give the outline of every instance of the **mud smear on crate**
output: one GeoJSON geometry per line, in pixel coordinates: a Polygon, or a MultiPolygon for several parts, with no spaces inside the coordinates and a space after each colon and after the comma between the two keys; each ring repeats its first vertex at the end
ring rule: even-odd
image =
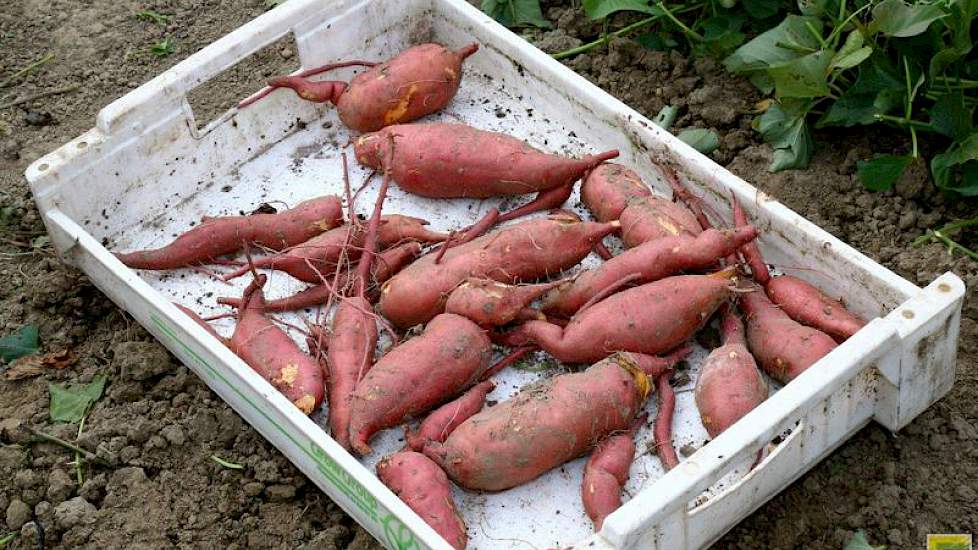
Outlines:
{"type": "MultiPolygon", "coordinates": [[[[0,35],[5,67],[21,67],[51,51],[57,58],[10,91],[18,95],[36,93],[77,81],[85,85],[74,93],[44,98],[0,114],[0,336],[29,324],[39,328],[42,351],[70,348],[79,358],[72,367],[16,382],[0,381],[0,531],[20,531],[15,547],[31,548],[41,526],[47,548],[147,546],[380,549],[373,541],[226,405],[83,277],[54,258],[43,241],[44,229],[21,174],[29,162],[90,128],[99,108],[263,12],[260,0],[228,3],[194,0],[178,4],[55,0],[45,3],[10,3],[0,35]],[[86,465],[83,485],[75,483],[74,455],[59,446],[34,442],[26,426],[75,442],[78,425],[58,425],[48,419],[48,383],[89,382],[95,374],[108,374],[106,394],[96,405],[77,444],[117,463],[112,467],[86,465]],[[176,53],[156,59],[147,48],[167,36],[174,37],[176,53]],[[165,26],[139,21],[132,14],[145,8],[172,16],[165,26]],[[211,455],[245,466],[243,470],[226,469],[210,459],[211,455]]],[[[978,364],[978,268],[974,262],[948,256],[938,245],[909,250],[905,244],[929,227],[978,213],[963,202],[948,203],[929,187],[924,169],[912,172],[890,193],[870,194],[854,178],[855,161],[886,148],[903,151],[906,144],[873,131],[817,135],[818,148],[811,169],[771,175],[766,170],[772,151],[758,142],[749,125],[756,95],[748,82],[726,76],[716,62],[645,50],[629,40],[613,40],[608,48],[568,61],[568,65],[649,117],[668,103],[682,108],[674,128],[713,127],[722,137],[713,158],[819,225],[911,280],[923,285],[950,268],[963,277],[969,288],[964,310],[957,382],[951,394],[894,438],[878,426],[869,427],[720,541],[717,548],[840,548],[848,532],[864,528],[873,542],[896,548],[920,547],[926,532],[962,532],[977,524],[978,398],[975,369],[978,364]]],[[[556,28],[525,35],[551,53],[595,39],[602,29],[575,10],[548,4],[544,13],[556,28]]],[[[255,71],[230,78],[219,96],[208,97],[218,114],[226,97],[243,97],[293,62],[289,52],[273,51],[255,71]]]]}

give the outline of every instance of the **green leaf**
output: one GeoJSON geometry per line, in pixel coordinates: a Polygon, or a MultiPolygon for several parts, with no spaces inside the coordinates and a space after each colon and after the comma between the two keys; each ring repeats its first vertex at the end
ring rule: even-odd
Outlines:
{"type": "Polygon", "coordinates": [[[107,379],[105,375],[96,375],[89,384],[76,384],[65,386],[49,384],[50,402],[50,416],[53,421],[72,423],[78,423],[85,417],[93,404],[102,396],[107,379]]]}
{"type": "Polygon", "coordinates": [[[768,73],[774,80],[776,98],[813,98],[828,95],[830,91],[827,79],[829,65],[835,52],[824,50],[803,56],[792,61],[770,68],[768,73]]]}
{"type": "Polygon", "coordinates": [[[684,130],[677,135],[678,138],[692,147],[701,153],[708,154],[715,150],[719,147],[719,137],[715,131],[711,129],[706,129],[695,128],[684,130]]]}
{"type": "Polygon", "coordinates": [[[803,15],[810,16],[821,16],[825,11],[828,0],[798,0],[797,3],[799,10],[803,15]]]}
{"type": "Polygon", "coordinates": [[[0,226],[8,226],[13,219],[13,217],[15,210],[15,206],[7,206],[0,208],[0,226]]]}
{"type": "Polygon", "coordinates": [[[724,65],[729,71],[742,74],[765,69],[792,61],[806,54],[805,50],[817,51],[821,45],[806,27],[806,23],[818,32],[822,31],[823,23],[819,18],[789,15],[779,25],[759,35],[739,48],[724,60],[724,65]]]}
{"type": "Polygon", "coordinates": [[[778,0],[743,0],[743,6],[745,11],[754,19],[765,19],[773,16],[777,14],[780,8],[781,2],[778,0]]]}
{"type": "Polygon", "coordinates": [[[662,128],[667,130],[674,122],[679,110],[677,106],[667,105],[660,110],[653,120],[653,122],[662,128]]]}
{"type": "Polygon", "coordinates": [[[600,20],[605,18],[610,15],[620,11],[631,11],[644,13],[654,15],[660,15],[664,12],[658,8],[650,5],[648,0],[583,0],[582,4],[585,12],[588,17],[593,20],[600,20]]]}
{"type": "Polygon", "coordinates": [[[833,68],[844,69],[848,69],[858,65],[872,54],[873,50],[872,46],[864,46],[864,38],[860,30],[857,29],[850,32],[842,46],[833,58],[831,64],[833,68]]]}
{"type": "Polygon", "coordinates": [[[931,126],[938,132],[955,140],[964,140],[971,132],[973,127],[972,118],[972,110],[965,107],[963,91],[959,89],[939,96],[929,110],[931,126]]]}
{"type": "Polygon", "coordinates": [[[544,17],[538,0],[483,0],[481,8],[483,12],[491,16],[497,21],[507,27],[519,27],[534,26],[542,28],[550,28],[552,24],[544,17]]]}
{"type": "Polygon", "coordinates": [[[10,532],[0,536],[0,548],[1,548],[12,542],[20,534],[17,532],[10,532]]]}
{"type": "Polygon", "coordinates": [[[847,542],[843,550],[886,550],[886,545],[878,546],[874,546],[870,545],[866,538],[865,534],[861,529],[847,542]]]}
{"type": "Polygon", "coordinates": [[[714,48],[715,51],[722,52],[729,52],[743,43],[746,37],[744,33],[740,31],[746,19],[741,16],[720,14],[708,19],[703,23],[703,35],[704,41],[714,48]]]}
{"type": "Polygon", "coordinates": [[[659,32],[647,32],[639,35],[634,38],[635,41],[645,48],[657,51],[664,51],[676,48],[680,44],[667,33],[659,32]]]}
{"type": "MultiPolygon", "coordinates": [[[[958,185],[959,181],[958,176],[965,171],[954,170],[957,166],[978,160],[978,132],[970,134],[965,140],[955,142],[946,152],[934,156],[931,160],[931,171],[937,186],[942,189],[970,195],[978,194],[978,182],[965,180],[962,185],[958,185]]],[[[968,168],[967,174],[973,173],[973,169],[968,168]]]]}
{"type": "Polygon", "coordinates": [[[806,122],[806,116],[811,107],[808,101],[787,100],[770,106],[754,123],[755,127],[762,135],[764,141],[772,146],[774,150],[773,160],[769,170],[775,172],[787,169],[806,167],[810,161],[812,152],[812,138],[806,122]]]}
{"type": "Polygon", "coordinates": [[[768,73],[759,71],[752,74],[749,79],[754,86],[765,95],[770,94],[774,89],[774,81],[768,73]]]}
{"type": "Polygon", "coordinates": [[[38,352],[38,331],[36,327],[32,325],[25,325],[16,333],[8,335],[0,339],[0,358],[5,362],[10,362],[21,357],[38,352]]]}
{"type": "Polygon", "coordinates": [[[919,3],[912,6],[908,5],[901,0],[884,0],[872,9],[873,20],[870,26],[871,30],[880,32],[887,36],[898,37],[909,37],[918,35],[926,31],[932,22],[946,15],[939,5],[919,3]]]}
{"type": "Polygon", "coordinates": [[[904,82],[886,58],[881,55],[871,57],[870,63],[859,64],[859,74],[856,81],[838,100],[833,103],[816,125],[816,127],[865,125],[877,122],[875,115],[884,114],[903,104],[906,92],[904,82]]]}
{"type": "Polygon", "coordinates": [[[932,79],[941,74],[952,64],[970,53],[973,47],[973,42],[970,34],[972,23],[978,13],[978,0],[957,0],[950,3],[950,14],[942,21],[951,32],[951,43],[933,56],[930,61],[929,72],[932,79]]]}
{"type": "Polygon", "coordinates": [[[910,155],[882,155],[868,161],[858,161],[857,166],[857,173],[861,181],[866,188],[875,191],[881,191],[891,188],[912,160],[910,155]]]}

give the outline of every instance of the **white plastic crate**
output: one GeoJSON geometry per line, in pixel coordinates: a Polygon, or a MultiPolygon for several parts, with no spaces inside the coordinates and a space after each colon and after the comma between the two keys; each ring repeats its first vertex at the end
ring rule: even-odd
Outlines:
{"type": "MultiPolygon", "coordinates": [[[[225,37],[100,111],[95,128],[32,164],[26,174],[54,244],[62,258],[85,271],[96,285],[140,322],[355,519],[390,549],[448,548],[447,544],[376,479],[372,467],[382,455],[400,448],[400,430],[388,430],[378,437],[374,454],[361,460],[346,453],[321,428],[324,411],[307,419],[266,382],[170,303],[178,300],[203,314],[216,313],[212,296],[238,295],[246,280],[227,287],[189,269],[169,273],[133,272],[107,251],[161,246],[203,216],[235,213],[272,200],[290,203],[341,190],[339,153],[352,135],[340,125],[333,109],[300,101],[290,90],[279,91],[244,111],[232,110],[200,129],[185,94],[291,31],[304,68],[343,59],[384,59],[414,43],[433,40],[455,47],[474,40],[483,47],[467,61],[458,98],[434,120],[460,120],[482,128],[508,132],[545,149],[574,155],[617,147],[624,162],[665,195],[669,191],[648,156],[673,165],[715,211],[729,217],[728,194],[735,193],[763,232],[759,242],[768,262],[789,266],[873,322],[784,389],[664,476],[657,458],[642,452],[651,435],[644,429],[627,490],[632,496],[594,535],[579,501],[581,458],[524,486],[496,494],[454,493],[469,526],[470,548],[541,548],[692,549],[705,547],[810,468],[873,418],[893,431],[902,427],[949,390],[953,380],[963,283],[948,272],[923,290],[880,266],[760,192],[460,0],[408,0],[392,5],[381,0],[339,1],[291,0],[225,37]],[[756,452],[781,435],[780,442],[759,467],[743,475],[756,452]]],[[[392,189],[384,211],[421,215],[443,230],[465,226],[500,201],[426,200],[392,189]]],[[[689,393],[680,390],[675,428],[675,443],[701,446],[707,439],[689,393]]],[[[550,374],[509,370],[490,399],[503,400],[531,380],[550,374]]],[[[273,272],[268,289],[273,298],[301,288],[285,274],[273,272]]],[[[376,183],[359,199],[359,212],[370,210],[376,183]]],[[[704,349],[691,360],[693,381],[704,349]]],[[[355,166],[351,175],[356,185],[366,173],[355,166]]],[[[226,334],[231,322],[215,325],[226,334]]]]}

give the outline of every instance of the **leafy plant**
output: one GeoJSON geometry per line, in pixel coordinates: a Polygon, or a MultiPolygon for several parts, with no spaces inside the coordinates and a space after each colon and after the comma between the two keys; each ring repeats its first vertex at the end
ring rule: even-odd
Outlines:
{"type": "Polygon", "coordinates": [[[799,2],[801,14],[790,14],[780,23],[741,46],[723,61],[728,70],[748,76],[763,93],[773,93],[775,101],[755,122],[754,127],[775,150],[771,171],[808,166],[813,145],[810,127],[853,126],[883,123],[909,133],[911,150],[899,155],[881,155],[859,162],[857,174],[867,189],[882,190],[892,187],[911,163],[921,161],[918,133],[929,133],[937,141],[944,140],[947,149],[929,159],[935,185],[955,195],[978,196],[978,132],[974,123],[978,70],[978,61],[972,57],[970,30],[978,12],[978,0],[930,0],[907,5],[903,0],[866,1],[815,0],[799,2]]]}
{"type": "Polygon", "coordinates": [[[173,41],[169,36],[161,41],[151,46],[150,51],[154,56],[162,58],[171,55],[175,50],[175,45],[173,41]]]}
{"type": "Polygon", "coordinates": [[[38,352],[38,332],[37,327],[30,325],[26,325],[20,328],[18,332],[6,336],[0,339],[0,358],[4,362],[10,362],[21,357],[38,352]]]}
{"type": "Polygon", "coordinates": [[[170,22],[171,16],[162,14],[152,10],[143,10],[136,13],[137,19],[155,24],[161,26],[165,26],[170,22]]]}
{"type": "Polygon", "coordinates": [[[681,131],[677,136],[678,138],[703,154],[709,154],[718,148],[720,139],[716,132],[712,129],[692,128],[681,131]]]}
{"type": "Polygon", "coordinates": [[[551,24],[544,16],[538,0],[483,0],[481,10],[502,24],[508,27],[519,27],[534,26],[542,28],[550,28],[551,24]]]}

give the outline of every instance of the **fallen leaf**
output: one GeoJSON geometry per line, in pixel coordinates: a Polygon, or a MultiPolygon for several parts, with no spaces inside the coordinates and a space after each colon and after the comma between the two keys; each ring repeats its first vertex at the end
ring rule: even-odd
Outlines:
{"type": "Polygon", "coordinates": [[[22,357],[12,362],[9,368],[4,371],[4,378],[9,381],[19,380],[39,375],[48,369],[63,369],[75,363],[78,357],[70,350],[66,349],[41,355],[34,355],[22,357]]]}

